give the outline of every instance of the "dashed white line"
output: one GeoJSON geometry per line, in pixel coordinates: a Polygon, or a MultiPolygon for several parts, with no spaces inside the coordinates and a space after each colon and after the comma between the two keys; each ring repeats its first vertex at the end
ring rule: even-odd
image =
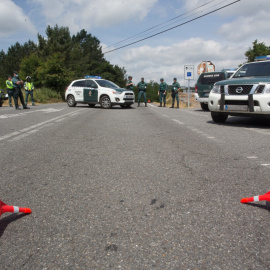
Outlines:
{"type": "Polygon", "coordinates": [[[172,119],[172,121],[176,122],[181,125],[185,124],[185,123],[180,121],[176,119],[172,119]]]}
{"type": "Polygon", "coordinates": [[[0,137],[0,141],[7,139],[11,139],[7,141],[9,141],[18,140],[24,137],[28,136],[33,133],[34,133],[42,128],[46,127],[52,124],[52,122],[56,122],[56,121],[66,117],[75,115],[79,112],[70,112],[72,113],[68,113],[45,121],[20,130],[15,132],[10,133],[0,137]],[[18,135],[20,136],[17,136],[18,135]],[[12,137],[14,138],[11,138],[12,137]]]}

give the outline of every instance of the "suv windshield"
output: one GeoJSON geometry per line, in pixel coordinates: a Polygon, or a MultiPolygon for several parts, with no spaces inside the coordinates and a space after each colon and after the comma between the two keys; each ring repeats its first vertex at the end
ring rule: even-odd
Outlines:
{"type": "Polygon", "coordinates": [[[259,62],[255,63],[247,64],[243,66],[237,71],[233,77],[234,78],[244,77],[263,76],[270,76],[270,61],[268,62],[259,62]]]}
{"type": "Polygon", "coordinates": [[[99,80],[96,80],[96,81],[101,87],[110,88],[120,88],[119,86],[109,81],[105,80],[101,80],[103,79],[99,80]]]}
{"type": "Polygon", "coordinates": [[[225,75],[222,71],[222,73],[209,73],[201,74],[200,78],[199,79],[199,83],[203,85],[206,85],[211,84],[211,85],[219,81],[224,80],[225,80],[225,75]]]}

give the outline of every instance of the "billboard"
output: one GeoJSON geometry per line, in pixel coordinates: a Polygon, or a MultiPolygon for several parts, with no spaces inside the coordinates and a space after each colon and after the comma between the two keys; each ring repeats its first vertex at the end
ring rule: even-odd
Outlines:
{"type": "Polygon", "coordinates": [[[214,72],[215,70],[215,65],[210,61],[204,61],[202,62],[198,65],[197,72],[199,76],[201,73],[208,72],[214,72]]]}

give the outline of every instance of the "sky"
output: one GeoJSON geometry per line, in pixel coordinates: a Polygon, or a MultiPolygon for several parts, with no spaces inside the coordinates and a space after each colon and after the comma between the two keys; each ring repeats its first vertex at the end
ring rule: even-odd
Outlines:
{"type": "Polygon", "coordinates": [[[190,84],[194,85],[197,78],[197,66],[203,61],[211,61],[215,66],[216,71],[226,68],[235,68],[246,61],[245,53],[256,39],[270,46],[270,25],[269,20],[270,0],[242,0],[227,7],[221,8],[236,0],[58,0],[0,0],[0,50],[7,51],[9,47],[17,42],[21,44],[30,40],[37,42],[37,33],[46,37],[45,31],[47,26],[68,26],[72,35],[83,29],[100,39],[105,58],[113,64],[125,68],[127,75],[131,75],[135,84],[139,82],[141,77],[144,77],[146,82],[153,80],[158,82],[162,78],[170,85],[176,76],[181,85],[188,85],[184,77],[184,65],[193,65],[195,77],[190,84]],[[157,33],[180,24],[182,25],[164,33],[112,52],[108,51],[157,33]],[[214,12],[215,8],[220,10],[214,12]]]}

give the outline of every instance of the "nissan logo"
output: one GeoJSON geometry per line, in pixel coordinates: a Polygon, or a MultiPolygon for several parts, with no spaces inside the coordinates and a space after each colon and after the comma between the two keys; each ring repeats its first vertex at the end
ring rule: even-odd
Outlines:
{"type": "Polygon", "coordinates": [[[235,92],[239,94],[242,93],[243,89],[242,87],[237,87],[235,91],[237,91],[235,92]]]}

